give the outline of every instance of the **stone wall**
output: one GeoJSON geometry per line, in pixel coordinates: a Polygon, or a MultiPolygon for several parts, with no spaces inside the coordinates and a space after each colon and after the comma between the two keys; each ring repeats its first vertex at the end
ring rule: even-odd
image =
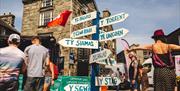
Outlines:
{"type": "MultiPolygon", "coordinates": [[[[82,8],[86,7],[88,8],[88,12],[93,11],[95,11],[91,9],[97,9],[94,7],[96,7],[93,3],[93,2],[87,4],[81,3],[77,0],[72,0],[73,2],[72,4],[71,0],[53,0],[53,6],[51,7],[53,10],[53,18],[54,18],[59,15],[59,13],[63,11],[64,10],[69,10],[71,9],[71,5],[73,5],[73,12],[69,18],[67,22],[65,27],[59,26],[47,28],[46,26],[39,26],[39,21],[40,13],[42,2],[42,0],[36,0],[30,3],[24,3],[23,17],[22,30],[22,35],[27,35],[31,36],[32,35],[36,35],[39,33],[44,33],[53,32],[53,35],[58,41],[64,38],[69,38],[70,36],[70,20],[74,17],[79,16],[85,13],[84,12],[82,9],[82,8]]],[[[76,55],[75,59],[77,59],[77,48],[72,48],[62,47],[61,45],[61,52],[60,56],[64,56],[64,61],[65,59],[64,66],[64,75],[68,75],[69,73],[69,57],[70,49],[74,50],[76,55]]],[[[79,24],[75,26],[71,26],[71,31],[75,31],[75,30],[83,28],[83,26],[84,24],[79,24]]],[[[75,69],[73,74],[75,75],[76,70],[75,69]]],[[[90,24],[85,22],[85,25],[90,24]]],[[[90,0],[88,1],[92,1],[94,0],[90,0]]],[[[86,37],[89,38],[91,37],[86,37]]]]}

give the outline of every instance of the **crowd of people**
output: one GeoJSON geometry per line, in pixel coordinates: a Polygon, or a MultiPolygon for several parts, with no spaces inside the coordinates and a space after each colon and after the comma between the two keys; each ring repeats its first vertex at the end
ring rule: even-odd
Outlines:
{"type": "Polygon", "coordinates": [[[9,46],[5,47],[0,49],[0,90],[3,91],[18,91],[18,78],[20,73],[24,74],[24,76],[27,76],[26,83],[25,81],[24,91],[48,91],[51,84],[54,84],[54,64],[50,58],[49,51],[48,49],[41,45],[41,42],[39,37],[37,36],[33,37],[32,40],[32,44],[33,45],[27,46],[23,53],[19,48],[18,50],[18,46],[20,43],[20,36],[16,34],[11,34],[8,39],[8,42],[9,46]]]}
{"type": "MultiPolygon", "coordinates": [[[[174,91],[175,89],[176,81],[175,68],[174,70],[175,66],[174,61],[172,57],[171,52],[175,50],[180,50],[180,46],[179,45],[169,44],[167,42],[166,36],[163,31],[162,29],[159,29],[155,31],[153,36],[151,37],[153,38],[155,42],[154,44],[150,44],[145,46],[141,46],[127,50],[130,52],[130,51],[141,50],[148,50],[152,51],[152,55],[153,65],[155,69],[154,70],[154,91],[174,91]]],[[[129,75],[131,83],[131,87],[132,91],[136,91],[140,88],[139,87],[137,83],[138,79],[138,73],[141,73],[141,76],[143,76],[143,71],[137,72],[139,70],[135,70],[140,66],[136,66],[138,65],[138,62],[135,62],[137,58],[134,55],[134,60],[130,53],[130,55],[131,56],[129,56],[132,61],[130,65],[129,74],[131,75],[129,75]]],[[[142,89],[145,90],[146,86],[148,85],[142,84],[143,88],[144,86],[145,88],[142,89]]]]}

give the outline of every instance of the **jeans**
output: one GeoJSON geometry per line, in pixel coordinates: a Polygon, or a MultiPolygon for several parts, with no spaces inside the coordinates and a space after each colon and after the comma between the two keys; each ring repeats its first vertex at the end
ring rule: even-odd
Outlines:
{"type": "Polygon", "coordinates": [[[44,77],[27,77],[26,83],[25,84],[24,91],[43,91],[44,77]]]}

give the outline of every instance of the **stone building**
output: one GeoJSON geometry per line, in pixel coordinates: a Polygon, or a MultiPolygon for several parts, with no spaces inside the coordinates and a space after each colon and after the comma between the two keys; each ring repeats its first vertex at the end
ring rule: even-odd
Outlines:
{"type": "MultiPolygon", "coordinates": [[[[136,50],[135,52],[137,56],[137,57],[141,64],[147,59],[150,57],[151,57],[151,51],[147,50],[136,50]]],[[[129,47],[131,48],[138,47],[140,45],[138,44],[133,44],[129,47]]]]}
{"type": "MultiPolygon", "coordinates": [[[[29,35],[27,36],[38,35],[51,36],[53,35],[58,41],[64,38],[70,38],[70,33],[73,31],[87,27],[92,25],[92,21],[90,21],[79,24],[73,26],[70,24],[70,20],[75,17],[94,11],[97,11],[97,7],[95,2],[93,1],[95,0],[24,0],[22,1],[24,5],[23,8],[23,14],[22,31],[22,35],[29,35]],[[47,23],[52,20],[56,17],[64,10],[72,10],[72,13],[67,22],[65,26],[65,27],[59,26],[53,27],[49,27],[51,28],[46,27],[47,23]]],[[[77,69],[81,69],[83,63],[84,67],[85,73],[79,71],[80,72],[79,75],[81,75],[86,74],[86,73],[88,69],[89,56],[91,52],[91,50],[89,49],[75,48],[61,47],[63,46],[60,47],[61,51],[60,56],[63,57],[64,57],[64,75],[76,75],[76,73],[78,73],[78,70],[73,70],[76,68],[69,70],[69,57],[70,51],[74,51],[75,57],[75,66],[73,66],[78,68],[77,69]]],[[[90,39],[92,37],[90,36],[81,37],[84,38],[90,39]]]]}
{"type": "Polygon", "coordinates": [[[2,36],[9,35],[13,33],[20,34],[20,32],[19,32],[14,28],[14,24],[15,16],[13,14],[9,13],[8,14],[4,13],[3,15],[0,15],[0,35],[2,36]]]}

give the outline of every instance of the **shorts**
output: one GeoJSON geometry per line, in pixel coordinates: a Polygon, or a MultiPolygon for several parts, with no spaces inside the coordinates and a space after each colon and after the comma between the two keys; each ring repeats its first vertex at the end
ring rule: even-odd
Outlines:
{"type": "Polygon", "coordinates": [[[27,79],[24,87],[24,91],[43,91],[44,77],[27,77],[27,79]]]}
{"type": "MultiPolygon", "coordinates": [[[[137,81],[135,81],[135,84],[133,84],[131,83],[131,90],[134,90],[134,89],[139,89],[139,86],[137,81]]],[[[131,81],[132,82],[132,81],[131,81]]]]}
{"type": "Polygon", "coordinates": [[[49,86],[51,85],[51,83],[52,77],[48,76],[46,76],[45,79],[44,85],[45,84],[49,86]]]}

